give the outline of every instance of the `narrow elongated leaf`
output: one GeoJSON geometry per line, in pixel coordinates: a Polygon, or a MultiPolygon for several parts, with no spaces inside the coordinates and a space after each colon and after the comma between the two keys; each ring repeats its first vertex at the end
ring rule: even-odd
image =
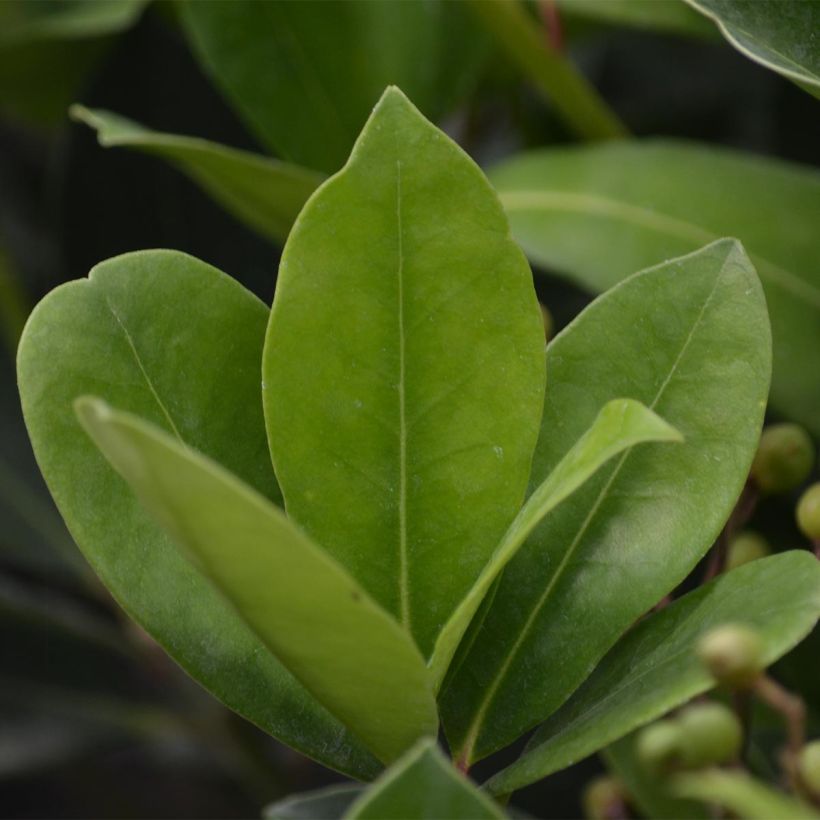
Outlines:
{"type": "Polygon", "coordinates": [[[745,820],[818,820],[820,814],[810,806],[774,789],[742,772],[714,769],[678,775],[673,782],[673,787],[679,795],[692,799],[696,799],[725,808],[745,820]]]}
{"type": "Polygon", "coordinates": [[[233,215],[263,235],[283,243],[295,219],[309,197],[325,176],[301,167],[197,138],[155,132],[121,116],[102,110],[90,110],[81,106],[72,106],[72,117],[96,130],[100,144],[105,147],[131,147],[168,160],[200,185],[233,215]]]}
{"type": "Polygon", "coordinates": [[[669,782],[667,778],[659,777],[656,771],[648,769],[639,759],[636,750],[636,734],[623,738],[605,749],[602,755],[608,767],[623,784],[630,800],[640,811],[641,816],[648,818],[663,818],[663,820],[709,820],[712,816],[705,806],[695,801],[676,796],[669,791],[669,782]]]}
{"type": "Polygon", "coordinates": [[[736,241],[726,240],[633,277],[597,300],[548,346],[550,382],[531,481],[534,488],[546,477],[589,424],[600,406],[615,396],[629,396],[647,405],[681,432],[686,441],[671,448],[652,444],[631,450],[605,467],[543,521],[508,566],[472,650],[444,692],[442,707],[449,739],[465,760],[479,758],[505,745],[556,710],[584,680],[604,654],[634,621],[681,581],[717,537],[744,484],[759,435],[769,380],[770,338],[762,290],[749,261],[736,241]]]}
{"type": "Polygon", "coordinates": [[[509,528],[477,581],[455,612],[439,636],[430,664],[437,687],[441,683],[457,646],[470,622],[499,574],[543,518],[554,508],[577,489],[604,463],[631,446],[648,441],[682,441],[677,431],[641,404],[631,400],[613,400],[602,409],[591,426],[531,496],[509,528]]]}
{"type": "Polygon", "coordinates": [[[736,152],[678,142],[647,141],[589,148],[553,150],[524,155],[497,168],[490,177],[498,189],[516,237],[532,260],[569,276],[594,291],[603,291],[637,270],[693,250],[721,236],[736,236],[743,242],[762,281],[771,318],[774,341],[774,366],[771,403],[820,435],[820,368],[806,368],[805,363],[820,347],[820,234],[816,229],[820,205],[820,171],[736,152]]]}
{"type": "Polygon", "coordinates": [[[339,820],[351,804],[363,791],[364,787],[358,784],[346,783],[291,796],[266,806],[262,814],[264,820],[339,820]]]}
{"type": "Polygon", "coordinates": [[[816,39],[820,26],[820,5],[814,1],[796,0],[686,0],[690,6],[713,20],[723,35],[739,51],[756,62],[794,81],[816,96],[820,95],[820,51],[816,39]]]}
{"type": "Polygon", "coordinates": [[[265,412],[272,455],[289,513],[321,544],[349,568],[370,594],[412,631],[424,655],[429,658],[437,634],[477,578],[523,500],[543,400],[544,378],[543,328],[527,262],[509,236],[504,215],[483,174],[455,144],[422,117],[398,89],[390,89],[382,97],[343,171],[321,186],[297,220],[284,251],[263,358],[265,412]]]}
{"type": "Polygon", "coordinates": [[[433,740],[422,740],[360,796],[345,815],[345,820],[439,820],[444,817],[450,820],[480,820],[505,817],[503,812],[447,761],[433,740]]]}
{"type": "Polygon", "coordinates": [[[715,32],[708,22],[687,6],[683,0],[666,0],[662,2],[655,0],[557,0],[561,13],[571,17],[585,18],[610,24],[654,31],[665,31],[703,37],[715,32]]]}
{"type": "Polygon", "coordinates": [[[171,251],[146,251],[112,259],[96,267],[88,279],[70,283],[54,291],[35,309],[23,335],[18,354],[18,374],[23,410],[40,469],[78,546],[119,603],[189,673],[226,704],[283,741],[326,764],[359,777],[372,777],[379,764],[281,665],[204,578],[181,555],[119,479],[76,421],[71,404],[78,395],[92,392],[159,425],[215,459],[273,501],[281,500],[269,461],[260,398],[261,352],[268,312],[265,306],[230,277],[191,257],[171,251]]]}
{"type": "Polygon", "coordinates": [[[282,511],[227,471],[172,436],[130,414],[114,411],[97,399],[82,399],[76,404],[80,420],[108,460],[127,481],[143,503],[206,576],[219,588],[249,625],[317,699],[346,724],[386,763],[396,758],[421,736],[437,733],[437,716],[426,667],[412,640],[387,613],[374,603],[349,575],[287,519],[282,511]]]}
{"type": "Polygon", "coordinates": [[[810,552],[792,551],[747,564],[710,582],[641,622],[611,650],[580,689],[535,733],[522,757],[493,778],[488,787],[495,793],[511,792],[577,761],[714,686],[714,681],[696,655],[696,643],[705,632],[724,623],[746,623],[760,634],[764,647],[763,658],[767,666],[782,656],[811,631],[820,615],[820,565],[810,552]]]}
{"type": "Polygon", "coordinates": [[[386,86],[393,84],[402,87],[428,117],[436,118],[447,112],[472,86],[487,50],[487,39],[477,31],[459,3],[373,2],[369,0],[317,0],[308,4],[283,0],[235,0],[229,3],[185,2],[182,20],[197,55],[242,116],[269,148],[284,158],[327,172],[336,171],[344,162],[373,105],[386,86]]]}

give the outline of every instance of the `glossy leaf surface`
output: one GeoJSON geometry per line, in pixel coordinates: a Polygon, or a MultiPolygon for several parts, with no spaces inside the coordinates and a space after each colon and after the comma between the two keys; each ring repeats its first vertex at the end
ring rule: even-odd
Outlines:
{"type": "Polygon", "coordinates": [[[507,531],[476,583],[459,605],[437,640],[431,666],[436,684],[440,684],[459,642],[483,600],[505,566],[543,518],[553,509],[576,490],[607,461],[633,445],[650,441],[682,441],[680,434],[653,413],[638,402],[617,399],[608,403],[597,416],[592,425],[530,497],[507,531]]]}
{"type": "Polygon", "coordinates": [[[798,83],[816,96],[820,94],[820,50],[817,43],[817,35],[820,30],[820,6],[816,2],[801,0],[685,0],[694,8],[713,20],[723,35],[735,48],[754,61],[798,83]]]}
{"type": "Polygon", "coordinates": [[[673,782],[674,791],[683,796],[727,809],[733,814],[746,820],[817,820],[820,815],[815,809],[757,780],[742,772],[714,769],[678,775],[673,782]]]}
{"type": "Polygon", "coordinates": [[[181,555],[120,480],[76,421],[72,405],[77,396],[91,392],[164,428],[218,461],[275,503],[281,498],[270,466],[260,400],[261,351],[268,314],[266,307],[230,277],[191,257],[171,251],[145,251],[112,259],[96,267],[88,278],[55,289],[34,311],[22,338],[18,356],[18,375],[24,414],[38,463],[70,531],[91,565],[124,609],[190,674],[226,704],[283,741],[330,766],[360,777],[370,777],[380,768],[374,758],[296,682],[204,578],[181,555]]]}
{"type": "Polygon", "coordinates": [[[747,623],[762,637],[764,662],[768,666],[787,652],[811,631],[820,615],[820,564],[809,551],[792,551],[746,564],[692,592],[638,624],[608,654],[572,698],[545,723],[531,739],[523,756],[493,778],[488,787],[500,794],[526,785],[576,762],[714,686],[714,681],[696,655],[698,638],[711,629],[726,623],[747,623]]]}
{"type": "Polygon", "coordinates": [[[72,106],[72,117],[96,130],[100,144],[104,147],[129,147],[166,159],[195,181],[230,213],[263,235],[283,243],[292,225],[308,198],[323,180],[325,176],[304,168],[198,138],[155,132],[116,114],[101,110],[90,110],[81,106],[72,106]]]}
{"type": "Polygon", "coordinates": [[[290,515],[351,571],[370,594],[412,631],[424,655],[429,658],[437,634],[476,579],[522,503],[541,414],[544,384],[543,326],[527,262],[509,236],[505,216],[483,174],[457,146],[421,116],[398,89],[390,89],[377,106],[345,168],[317,191],[298,219],[284,250],[263,359],[265,413],[274,463],[290,515]]]}
{"type": "Polygon", "coordinates": [[[345,815],[345,820],[439,820],[444,817],[450,820],[487,820],[504,817],[501,810],[473,784],[453,767],[438,748],[434,740],[422,740],[377,780],[358,798],[345,815]]]}
{"type": "Polygon", "coordinates": [[[475,30],[461,3],[371,2],[363,0],[305,2],[236,0],[230,3],[186,2],[182,20],[197,54],[230,101],[268,147],[282,157],[326,172],[335,171],[343,164],[375,102],[389,84],[399,85],[427,116],[436,118],[447,112],[472,85],[486,49],[485,39],[475,30]]]}
{"type": "Polygon", "coordinates": [[[770,339],[763,293],[750,263],[738,243],[726,239],[693,254],[636,275],[598,299],[549,345],[547,367],[550,377],[540,437],[533,464],[531,486],[538,486],[585,430],[601,406],[613,397],[631,397],[650,407],[684,436],[684,443],[673,446],[650,444],[627,452],[602,469],[544,521],[506,569],[472,651],[444,692],[443,709],[449,740],[464,758],[478,759],[508,743],[552,713],[579,686],[623,631],[681,581],[714,541],[741,491],[757,444],[769,382],[770,339]]]}
{"type": "Polygon", "coordinates": [[[358,784],[343,783],[312,791],[293,795],[266,806],[262,813],[264,820],[339,820],[351,804],[363,791],[364,787],[358,784]]]}
{"type": "Polygon", "coordinates": [[[322,704],[354,731],[382,761],[391,762],[421,737],[438,731],[436,709],[425,663],[408,634],[358,586],[348,573],[293,525],[279,508],[213,461],[193,451],[178,438],[128,413],[119,412],[97,399],[84,398],[75,404],[81,422],[102,452],[194,564],[215,584],[259,637],[322,704]]]}
{"type": "Polygon", "coordinates": [[[603,291],[635,271],[688,252],[722,236],[735,236],[742,241],[764,285],[774,338],[773,405],[820,436],[820,368],[806,369],[805,360],[820,348],[820,235],[816,229],[820,206],[820,171],[806,167],[687,143],[648,141],[606,146],[545,151],[522,156],[498,167],[490,176],[499,191],[516,237],[534,262],[569,276],[592,291],[603,291]]]}

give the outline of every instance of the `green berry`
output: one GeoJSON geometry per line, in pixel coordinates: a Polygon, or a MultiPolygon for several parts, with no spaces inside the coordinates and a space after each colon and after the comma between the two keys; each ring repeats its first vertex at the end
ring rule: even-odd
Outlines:
{"type": "Polygon", "coordinates": [[[636,746],[637,755],[642,764],[649,770],[655,772],[671,768],[680,756],[681,732],[679,724],[675,720],[667,719],[658,721],[644,728],[637,737],[636,746]]]}
{"type": "Polygon", "coordinates": [[[765,667],[763,659],[764,645],[758,633],[746,626],[738,624],[727,624],[708,631],[699,641],[697,647],[697,654],[717,682],[732,688],[746,688],[759,676],[765,667]]]}
{"type": "Polygon", "coordinates": [[[820,797],[820,740],[816,740],[803,747],[798,757],[798,769],[801,780],[807,789],[816,796],[820,797]]]}
{"type": "Polygon", "coordinates": [[[797,424],[783,423],[769,426],[763,431],[751,469],[751,473],[763,493],[780,493],[787,492],[797,487],[808,477],[814,462],[814,445],[806,430],[797,424]]]}
{"type": "Polygon", "coordinates": [[[810,486],[801,496],[796,509],[796,517],[799,528],[809,538],[813,540],[820,539],[820,481],[810,486]]]}
{"type": "Polygon", "coordinates": [[[582,801],[585,817],[589,820],[606,820],[618,815],[618,809],[624,801],[625,795],[623,787],[617,779],[609,776],[602,776],[593,780],[585,787],[582,797],[582,801]]]}
{"type": "Polygon", "coordinates": [[[745,531],[734,537],[729,546],[726,561],[726,570],[729,571],[742,565],[766,556],[770,554],[771,550],[765,538],[756,532],[750,531],[745,531]]]}
{"type": "Polygon", "coordinates": [[[688,768],[700,768],[729,762],[737,758],[741,750],[743,736],[741,724],[734,712],[726,706],[717,702],[696,703],[683,710],[678,718],[681,733],[680,758],[682,765],[688,768]]]}

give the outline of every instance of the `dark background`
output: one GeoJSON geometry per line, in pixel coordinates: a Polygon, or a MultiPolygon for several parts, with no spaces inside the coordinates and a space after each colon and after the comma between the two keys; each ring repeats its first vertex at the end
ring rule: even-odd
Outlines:
{"type": "MultiPolygon", "coordinates": [[[[120,613],[89,574],[51,505],[33,461],[19,411],[11,344],[0,350],[0,815],[10,817],[253,817],[268,800],[334,780],[335,776],[271,740],[214,702],[120,613]]],[[[8,116],[0,120],[0,244],[15,284],[30,305],[63,281],[83,277],[97,261],[142,247],[183,249],[231,274],[269,302],[274,289],[279,249],[233,220],[183,176],[156,159],[122,150],[102,150],[91,131],[66,119],[46,130],[8,116]]],[[[719,39],[704,40],[589,26],[572,39],[572,55],[637,135],[677,135],[820,165],[820,121],[817,101],[784,80],[746,60],[719,39]]],[[[112,40],[77,90],[76,100],[90,106],[111,109],[161,131],[202,136],[231,145],[261,150],[199,69],[167,8],[158,3],[130,30],[112,40]]],[[[479,161],[487,163],[521,147],[569,140],[546,106],[498,62],[485,77],[467,107],[445,125],[479,161]]],[[[579,791],[601,765],[593,759],[521,792],[513,801],[540,817],[579,816],[579,791]]],[[[544,271],[536,278],[539,293],[561,328],[589,300],[585,294],[544,271]]],[[[780,675],[818,697],[817,636],[781,664],[780,675]]],[[[792,498],[768,505],[757,523],[785,548],[798,542],[791,523],[792,498]]],[[[499,766],[495,759],[476,768],[478,776],[499,766]]]]}

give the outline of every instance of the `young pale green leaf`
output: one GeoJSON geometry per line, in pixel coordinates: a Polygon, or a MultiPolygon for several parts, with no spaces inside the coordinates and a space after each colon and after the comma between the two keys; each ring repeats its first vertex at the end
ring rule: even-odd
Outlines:
{"type": "Polygon", "coordinates": [[[367,0],[322,0],[306,3],[283,0],[235,0],[229,3],[185,2],[181,19],[196,54],[242,116],[269,148],[284,158],[327,172],[336,171],[344,162],[376,99],[390,83],[402,87],[427,116],[435,119],[444,114],[471,89],[487,51],[487,39],[474,26],[460,3],[374,2],[367,0]]]}
{"type": "Polygon", "coordinates": [[[83,426],[115,469],[126,479],[138,497],[194,563],[228,599],[248,625],[324,706],[360,737],[381,761],[392,762],[422,736],[436,734],[438,722],[435,703],[424,661],[408,634],[360,588],[344,569],[293,525],[279,508],[210,459],[187,447],[182,441],[131,414],[116,412],[98,399],[79,399],[75,407],[83,426]]]}
{"type": "Polygon", "coordinates": [[[371,777],[380,769],[376,760],[284,668],[208,582],[182,556],[100,454],[76,420],[71,404],[78,395],[94,393],[159,425],[216,460],[276,503],[281,499],[270,465],[260,399],[261,352],[268,314],[266,307],[230,277],[191,257],[173,251],[145,251],[112,259],[94,268],[88,279],[69,283],[52,292],[33,312],[19,345],[18,374],[23,411],[39,466],[71,533],[93,568],[121,605],[193,677],[232,708],[284,742],[330,766],[359,777],[371,777]]]}
{"type": "Polygon", "coordinates": [[[592,421],[601,406],[614,397],[630,396],[652,409],[684,435],[685,442],[672,447],[649,445],[631,450],[605,467],[542,522],[506,568],[493,602],[469,654],[443,692],[442,708],[450,742],[467,761],[498,749],[550,715],[573,693],[622,633],[686,575],[717,537],[745,482],[760,432],[770,374],[770,336],[763,295],[755,273],[739,244],[726,239],[690,255],[636,275],[598,299],[549,345],[547,369],[551,377],[530,486],[538,486],[592,421]]]}
{"type": "Polygon", "coordinates": [[[344,169],[321,187],[298,218],[283,255],[263,358],[264,404],[273,460],[290,515],[350,570],[374,598],[411,630],[426,658],[440,630],[475,581],[522,503],[542,409],[545,373],[543,327],[527,262],[509,235],[504,213],[481,171],[450,139],[424,119],[399,90],[389,89],[375,110],[344,169]]]}
{"type": "Polygon", "coordinates": [[[576,490],[607,461],[624,450],[637,444],[652,441],[682,441],[681,434],[637,401],[616,399],[608,403],[600,412],[590,427],[531,496],[509,528],[476,582],[439,635],[430,664],[436,687],[440,686],[456,648],[484,598],[503,569],[539,523],[548,513],[576,490]]]}
{"type": "Polygon", "coordinates": [[[820,27],[820,3],[803,0],[685,0],[690,6],[713,20],[723,35],[733,46],[750,59],[792,80],[815,96],[820,96],[820,51],[815,40],[820,27]]]}
{"type": "Polygon", "coordinates": [[[658,772],[648,770],[638,757],[636,750],[636,734],[631,734],[604,749],[602,755],[608,769],[620,780],[629,796],[629,802],[637,807],[644,818],[662,818],[666,820],[710,820],[711,814],[701,803],[676,796],[670,792],[668,779],[658,776],[658,772]]]}
{"type": "Polygon", "coordinates": [[[818,820],[820,814],[810,806],[751,777],[743,772],[713,769],[677,775],[672,782],[672,788],[680,796],[701,801],[727,809],[733,814],[746,820],[818,820]]]}
{"type": "Polygon", "coordinates": [[[438,748],[434,739],[421,741],[368,788],[353,804],[345,815],[345,820],[439,820],[444,817],[450,820],[480,820],[505,817],[500,808],[451,765],[438,748]]]}
{"type": "Polygon", "coordinates": [[[293,795],[266,806],[262,813],[263,820],[339,820],[355,799],[360,796],[365,787],[359,784],[343,783],[312,791],[293,795]]]}
{"type": "Polygon", "coordinates": [[[693,591],[656,614],[650,615],[618,642],[579,689],[533,736],[523,756],[492,778],[488,786],[495,794],[513,791],[576,762],[716,685],[703,664],[697,659],[696,646],[700,637],[711,629],[726,623],[745,623],[759,633],[764,646],[763,659],[767,666],[782,656],[810,632],[820,615],[820,564],[810,552],[792,551],[746,564],[693,591]]]}
{"type": "Polygon", "coordinates": [[[263,235],[283,243],[295,220],[308,198],[323,180],[323,175],[301,167],[197,138],[154,132],[124,117],[102,110],[92,110],[76,105],[71,108],[72,118],[96,130],[102,147],[131,147],[166,159],[195,181],[230,213],[263,235]]]}
{"type": "Polygon", "coordinates": [[[820,206],[820,174],[818,170],[714,148],[676,142],[646,141],[596,147],[552,150],[522,156],[498,167],[491,175],[510,219],[514,235],[534,262],[566,274],[593,291],[603,291],[633,272],[697,248],[721,236],[736,236],[742,241],[764,285],[774,336],[774,366],[771,401],[779,410],[820,434],[820,368],[807,367],[806,362],[820,346],[820,233],[815,229],[820,206]]]}

